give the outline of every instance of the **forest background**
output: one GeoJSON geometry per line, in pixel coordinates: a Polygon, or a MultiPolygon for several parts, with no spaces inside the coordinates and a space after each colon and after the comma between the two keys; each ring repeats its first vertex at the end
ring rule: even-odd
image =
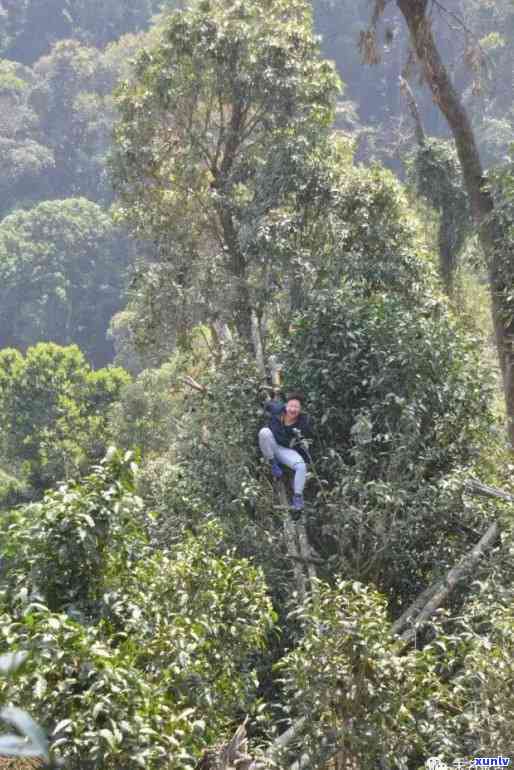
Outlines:
{"type": "Polygon", "coordinates": [[[514,671],[512,589],[512,348],[514,167],[511,158],[514,115],[514,7],[513,0],[412,3],[421,8],[472,126],[492,211],[478,219],[459,148],[446,122],[400,2],[199,0],[190,6],[170,0],[0,0],[0,508],[1,718],[28,738],[0,737],[0,753],[34,754],[72,768],[216,768],[222,747],[246,718],[252,766],[421,768],[428,757],[512,756],[514,671]],[[294,522],[255,447],[269,385],[268,356],[281,363],[285,387],[303,388],[316,428],[305,516],[294,522]],[[504,497],[476,497],[494,486],[504,497]]]}

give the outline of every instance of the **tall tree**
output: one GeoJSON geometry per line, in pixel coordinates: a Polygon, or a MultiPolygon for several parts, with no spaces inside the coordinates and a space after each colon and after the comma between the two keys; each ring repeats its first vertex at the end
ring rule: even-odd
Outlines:
{"type": "Polygon", "coordinates": [[[189,11],[169,15],[160,45],[140,57],[134,80],[121,91],[119,102],[121,117],[116,133],[115,174],[121,198],[121,211],[138,236],[150,238],[158,244],[160,262],[168,266],[178,293],[195,287],[208,317],[234,317],[239,334],[246,340],[252,339],[252,319],[260,316],[271,291],[273,266],[278,262],[277,239],[269,235],[279,220],[287,224],[299,198],[313,196],[313,178],[323,142],[330,129],[339,82],[331,65],[321,60],[312,29],[309,9],[304,0],[264,0],[260,2],[216,0],[197,4],[189,11]]]}
{"type": "Polygon", "coordinates": [[[52,150],[55,160],[55,166],[49,175],[52,197],[83,195],[96,200],[109,198],[111,191],[107,178],[105,158],[109,146],[113,123],[111,90],[113,75],[104,65],[102,54],[96,48],[84,46],[75,40],[66,40],[56,44],[48,55],[41,58],[33,68],[35,79],[30,99],[30,104],[38,116],[41,141],[52,150]]]}
{"type": "Polygon", "coordinates": [[[129,374],[118,368],[108,368],[92,371],[77,346],[61,347],[51,343],[38,343],[23,356],[16,350],[7,347],[0,352],[0,452],[11,468],[19,468],[23,477],[38,491],[86,467],[93,461],[101,458],[106,450],[106,420],[109,409],[119,396],[121,388],[130,382],[129,374]]]}
{"type": "Polygon", "coordinates": [[[464,242],[469,223],[468,199],[462,183],[462,175],[453,144],[444,141],[426,137],[414,95],[407,81],[401,78],[401,88],[413,119],[417,146],[407,165],[410,177],[418,194],[424,197],[439,215],[438,231],[439,273],[448,296],[453,294],[454,280],[457,264],[457,255],[464,242]]]}
{"type": "Polygon", "coordinates": [[[54,157],[52,152],[38,135],[38,118],[30,103],[30,96],[33,86],[34,76],[30,69],[11,61],[0,59],[0,216],[12,206],[21,202],[25,205],[30,201],[48,191],[48,177],[54,165],[54,157]]]}
{"type": "MultiPolygon", "coordinates": [[[[511,287],[513,267],[503,256],[501,246],[501,230],[495,211],[493,195],[487,186],[474,132],[468,114],[443,62],[434,37],[428,0],[396,0],[396,4],[406,21],[414,51],[434,100],[445,117],[454,137],[473,219],[478,229],[479,237],[488,265],[493,320],[500,366],[502,373],[510,443],[514,447],[514,357],[512,347],[514,331],[514,321],[512,313],[511,287]]],[[[374,0],[375,9],[372,24],[376,25],[385,7],[383,0],[374,0]]],[[[367,40],[375,41],[372,34],[367,40]]]]}
{"type": "Polygon", "coordinates": [[[107,213],[94,203],[81,198],[58,201],[46,201],[28,211],[17,211],[0,221],[0,346],[24,347],[45,339],[63,344],[77,343],[97,366],[112,360],[113,346],[106,338],[107,327],[112,316],[121,306],[130,251],[129,244],[107,213]]]}

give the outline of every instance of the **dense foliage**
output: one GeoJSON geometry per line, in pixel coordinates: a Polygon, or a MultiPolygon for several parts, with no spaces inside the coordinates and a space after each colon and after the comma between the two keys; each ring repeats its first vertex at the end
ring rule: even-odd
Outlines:
{"type": "Polygon", "coordinates": [[[77,346],[61,347],[51,343],[41,343],[28,349],[25,357],[14,349],[6,348],[0,352],[0,395],[1,455],[11,468],[18,469],[21,475],[36,491],[74,474],[95,459],[101,459],[106,449],[106,429],[109,406],[119,397],[121,388],[129,382],[129,376],[121,369],[109,368],[92,371],[77,346]]]}
{"type": "MultiPolygon", "coordinates": [[[[511,490],[512,465],[497,418],[498,391],[480,290],[486,266],[469,226],[469,208],[455,151],[434,104],[412,83],[426,137],[414,140],[396,80],[414,73],[396,3],[376,3],[384,28],[369,26],[370,3],[293,0],[133,0],[0,0],[0,172],[0,720],[21,735],[0,737],[0,753],[35,753],[73,770],[211,770],[220,766],[220,748],[248,716],[249,750],[267,768],[421,768],[428,758],[508,754],[513,729],[512,503],[473,496],[470,477],[511,490]],[[283,389],[302,388],[314,426],[304,513],[295,522],[256,445],[270,383],[265,363],[271,352],[282,367],[283,389]],[[410,632],[402,639],[393,634],[412,601],[424,609],[427,595],[444,611],[400,626],[410,632]],[[361,52],[383,57],[380,68],[363,68],[356,43],[362,30],[361,52]],[[486,555],[478,559],[477,543],[490,532],[486,555]],[[309,573],[307,596],[297,575],[309,573]]],[[[506,312],[496,324],[512,323],[514,171],[505,151],[512,134],[512,0],[457,0],[450,27],[434,3],[433,23],[444,58],[452,64],[487,164],[504,163],[487,174],[495,205],[495,246],[506,312]]]]}
{"type": "Polygon", "coordinates": [[[189,535],[172,554],[153,550],[148,543],[146,516],[134,491],[134,466],[130,456],[113,453],[82,482],[71,482],[46,495],[43,501],[20,509],[8,518],[2,534],[4,580],[0,600],[3,649],[29,651],[29,658],[16,677],[1,684],[2,695],[35,712],[52,734],[53,753],[66,758],[69,768],[123,768],[128,761],[146,767],[192,768],[201,745],[217,738],[226,721],[251,708],[256,682],[251,658],[261,647],[274,618],[259,569],[227,550],[215,525],[206,525],[195,536],[189,535]]]}
{"type": "MultiPolygon", "coordinates": [[[[374,292],[362,283],[315,295],[297,320],[280,352],[287,376],[285,386],[300,386],[308,396],[307,408],[316,423],[310,491],[312,533],[329,574],[336,570],[349,577],[371,579],[397,606],[410,602],[427,581],[449,566],[469,545],[469,534],[477,524],[475,514],[460,500],[460,477],[474,466],[484,442],[488,442],[493,419],[488,406],[490,392],[485,371],[480,378],[476,343],[448,315],[443,303],[430,296],[413,306],[399,294],[374,292]]],[[[235,351],[218,372],[209,394],[187,419],[178,453],[193,489],[209,491],[210,503],[227,514],[227,527],[249,531],[243,542],[267,549],[267,534],[254,532],[255,522],[248,521],[248,507],[256,507],[260,515],[268,518],[272,504],[268,488],[256,487],[254,439],[259,426],[258,373],[240,351],[235,351]]],[[[157,494],[166,494],[162,483],[157,494]]]]}
{"type": "Polygon", "coordinates": [[[133,81],[121,90],[118,105],[122,117],[116,129],[114,168],[122,202],[120,213],[139,237],[150,238],[158,243],[161,272],[172,290],[178,325],[188,321],[180,316],[183,305],[193,320],[221,318],[234,323],[240,333],[250,336],[252,310],[260,318],[271,293],[270,279],[280,240],[271,236],[277,220],[288,222],[297,208],[316,205],[316,165],[332,120],[338,80],[330,64],[321,59],[309,23],[309,13],[305,2],[269,1],[264,8],[243,0],[236,3],[203,3],[183,13],[171,15],[164,28],[159,46],[139,56],[133,81]]]}
{"type": "Polygon", "coordinates": [[[24,348],[45,339],[62,345],[76,343],[96,365],[106,364],[112,359],[112,344],[106,338],[107,328],[112,315],[119,309],[125,283],[124,270],[128,263],[130,246],[120,235],[109,216],[97,205],[84,199],[69,199],[62,201],[44,202],[27,212],[21,211],[11,214],[0,223],[0,279],[1,285],[0,346],[24,348]]]}
{"type": "Polygon", "coordinates": [[[358,761],[362,767],[372,769],[381,760],[395,767],[422,766],[428,756],[470,756],[494,753],[492,747],[508,745],[509,716],[512,700],[504,685],[513,681],[510,635],[513,622],[510,592],[500,597],[484,585],[483,595],[467,609],[466,620],[460,619],[451,632],[440,623],[432,628],[436,638],[422,648],[409,650],[391,636],[391,630],[382,597],[361,583],[338,581],[335,586],[320,585],[319,600],[299,608],[298,615],[306,625],[304,635],[297,648],[284,658],[280,665],[293,712],[307,717],[309,729],[301,748],[316,766],[324,766],[328,758],[335,756],[343,763],[358,761]],[[489,629],[488,637],[483,636],[485,623],[489,629]],[[497,694],[489,687],[499,686],[497,694]]]}

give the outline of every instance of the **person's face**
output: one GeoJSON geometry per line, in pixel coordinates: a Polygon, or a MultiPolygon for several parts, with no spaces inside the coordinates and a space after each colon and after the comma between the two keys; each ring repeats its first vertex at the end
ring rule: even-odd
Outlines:
{"type": "Polygon", "coordinates": [[[288,417],[292,419],[296,419],[300,415],[301,409],[301,403],[296,399],[290,399],[286,404],[286,413],[288,417]]]}

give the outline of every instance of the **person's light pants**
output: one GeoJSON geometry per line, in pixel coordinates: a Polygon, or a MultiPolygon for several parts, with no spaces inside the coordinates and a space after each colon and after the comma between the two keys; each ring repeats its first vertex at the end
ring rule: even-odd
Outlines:
{"type": "Polygon", "coordinates": [[[269,461],[275,460],[280,463],[295,471],[294,482],[294,493],[302,495],[306,480],[306,464],[302,456],[296,451],[278,444],[270,428],[264,427],[259,432],[259,446],[264,457],[269,461]]]}

